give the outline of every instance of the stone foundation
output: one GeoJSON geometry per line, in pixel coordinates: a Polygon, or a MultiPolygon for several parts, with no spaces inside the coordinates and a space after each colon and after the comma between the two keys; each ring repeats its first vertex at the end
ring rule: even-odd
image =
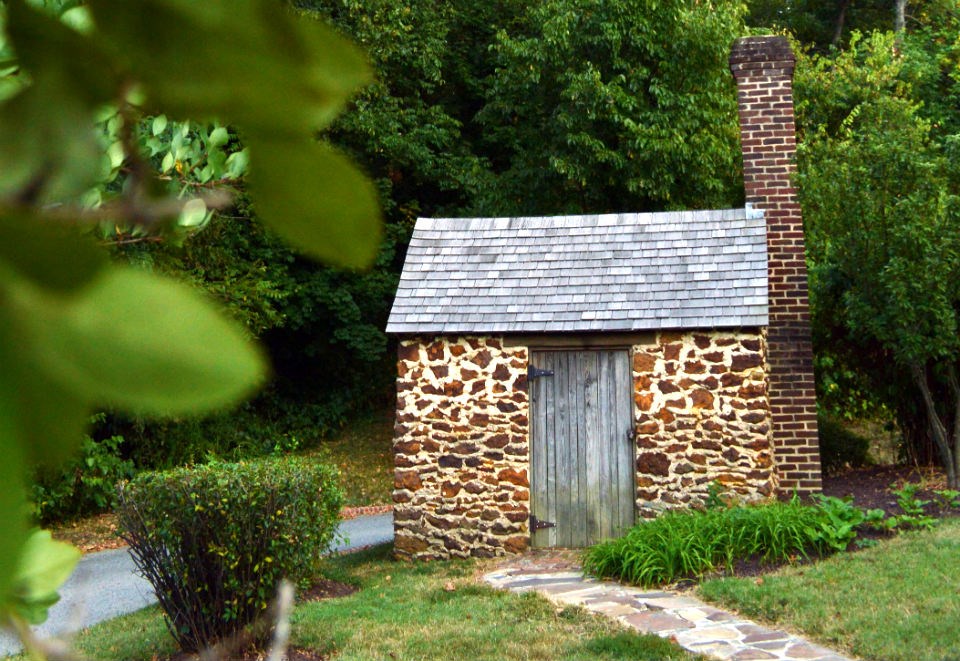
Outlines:
{"type": "Polygon", "coordinates": [[[709,333],[658,333],[655,342],[633,346],[633,357],[637,458],[637,511],[639,516],[651,518],[668,508],[703,502],[710,484],[716,482],[748,502],[774,495],[777,484],[771,447],[771,425],[765,359],[765,336],[759,332],[714,331],[709,333]]]}
{"type": "Polygon", "coordinates": [[[394,447],[396,465],[394,499],[395,553],[400,558],[487,557],[525,551],[529,543],[529,468],[527,372],[528,354],[526,348],[504,348],[501,338],[454,337],[403,340],[398,351],[398,405],[394,447]]]}

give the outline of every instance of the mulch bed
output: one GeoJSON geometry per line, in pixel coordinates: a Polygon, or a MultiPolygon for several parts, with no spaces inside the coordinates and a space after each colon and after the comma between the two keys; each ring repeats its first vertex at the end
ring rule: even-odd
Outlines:
{"type": "MultiPolygon", "coordinates": [[[[849,469],[837,475],[823,477],[823,495],[844,498],[851,498],[854,505],[864,510],[883,509],[888,517],[898,515],[902,512],[892,491],[901,488],[909,482],[922,485],[915,495],[918,499],[930,501],[934,499],[934,491],[946,488],[945,478],[941,470],[929,467],[893,466],[872,466],[849,469]]],[[[720,574],[741,577],[757,577],[776,571],[782,564],[761,563],[758,558],[737,562],[729,575],[725,571],[720,574]]],[[[858,539],[877,540],[893,537],[897,533],[878,530],[861,526],[858,530],[858,539]]],[[[957,510],[942,510],[932,503],[926,506],[925,511],[929,516],[940,518],[958,515],[957,510]]],[[[791,565],[811,564],[819,559],[815,557],[810,558],[796,557],[791,565]]],[[[681,589],[694,586],[698,581],[684,580],[674,587],[681,589]]],[[[857,552],[862,548],[853,543],[847,552],[857,552]]]]}
{"type": "MultiPolygon", "coordinates": [[[[889,515],[900,514],[896,498],[891,492],[891,487],[900,488],[907,483],[919,483],[925,487],[917,492],[919,499],[930,500],[933,496],[933,490],[945,489],[946,483],[942,470],[926,467],[895,466],[874,466],[847,470],[840,474],[823,478],[823,491],[825,495],[840,497],[852,497],[854,505],[863,509],[882,509],[889,515]]],[[[939,512],[929,511],[929,515],[936,516],[939,512]]]]}

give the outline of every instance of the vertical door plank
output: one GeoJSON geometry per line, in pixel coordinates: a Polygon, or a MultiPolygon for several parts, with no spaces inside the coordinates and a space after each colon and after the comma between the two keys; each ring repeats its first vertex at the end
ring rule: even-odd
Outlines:
{"type": "Polygon", "coordinates": [[[598,448],[599,479],[596,487],[599,493],[601,518],[600,525],[592,541],[596,541],[611,537],[618,511],[618,503],[611,496],[616,483],[612,478],[612,469],[615,465],[616,456],[614,450],[615,412],[611,401],[613,372],[611,362],[615,352],[604,351],[596,353],[600,367],[598,378],[599,425],[598,448]]]}
{"type": "Polygon", "coordinates": [[[633,386],[629,351],[619,352],[615,365],[615,390],[618,443],[616,484],[619,513],[617,528],[613,533],[617,536],[622,536],[635,522],[635,454],[633,430],[634,425],[633,414],[633,386]]]}
{"type": "MultiPolygon", "coordinates": [[[[547,465],[548,461],[548,437],[549,419],[547,415],[547,388],[542,379],[529,380],[528,385],[532,406],[530,422],[531,446],[530,452],[531,468],[531,513],[543,517],[549,506],[547,465]]],[[[544,533],[531,530],[531,545],[536,547],[548,545],[544,533]]],[[[531,352],[530,364],[537,367],[542,367],[544,361],[540,353],[531,352]]]]}
{"type": "Polygon", "coordinates": [[[571,397],[571,384],[576,381],[569,368],[569,356],[564,352],[556,352],[557,378],[557,393],[556,404],[557,426],[562,429],[557,434],[556,473],[557,486],[556,509],[556,545],[566,547],[571,546],[571,537],[569,531],[573,485],[569,471],[576,440],[575,397],[571,397]]]}
{"type": "Polygon", "coordinates": [[[584,494],[583,503],[585,518],[585,529],[579,541],[581,546],[586,546],[601,535],[602,531],[604,504],[602,498],[602,467],[603,451],[602,426],[602,412],[600,394],[600,351],[585,351],[580,353],[582,382],[581,387],[584,397],[582,414],[584,422],[582,441],[585,450],[580,457],[579,471],[581,475],[584,494]]]}
{"type": "MultiPolygon", "coordinates": [[[[545,450],[547,481],[547,506],[544,514],[539,516],[547,521],[555,522],[557,517],[556,494],[556,459],[559,430],[557,423],[556,408],[557,404],[556,391],[556,377],[543,377],[543,389],[546,394],[545,411],[547,418],[546,428],[548,432],[545,441],[545,450]]],[[[543,529],[539,534],[544,541],[544,546],[556,546],[556,529],[543,529]]],[[[555,356],[551,353],[544,353],[545,369],[557,371],[555,356]]]]}

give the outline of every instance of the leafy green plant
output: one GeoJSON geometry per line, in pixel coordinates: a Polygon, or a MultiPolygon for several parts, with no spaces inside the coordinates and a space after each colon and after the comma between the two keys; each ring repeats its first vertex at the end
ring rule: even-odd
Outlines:
{"type": "Polygon", "coordinates": [[[916,494],[920,490],[920,486],[914,483],[907,483],[899,489],[895,489],[891,485],[891,493],[896,497],[898,505],[903,513],[895,517],[897,524],[900,528],[908,528],[927,529],[935,526],[937,522],[935,518],[926,514],[925,507],[931,502],[918,498],[916,494]]]}
{"type": "Polygon", "coordinates": [[[856,528],[867,520],[864,511],[852,505],[851,500],[818,494],[814,494],[817,508],[822,515],[817,522],[808,532],[811,539],[819,542],[834,551],[844,551],[857,536],[856,528]]]}
{"type": "Polygon", "coordinates": [[[960,507],[960,491],[950,489],[934,490],[933,492],[934,498],[938,507],[942,510],[960,507]]]}
{"type": "Polygon", "coordinates": [[[714,509],[722,509],[730,506],[730,498],[728,490],[719,481],[713,481],[708,485],[707,492],[707,496],[704,502],[704,507],[709,510],[714,509]]]}
{"type": "Polygon", "coordinates": [[[196,651],[250,625],[267,607],[282,577],[303,585],[316,575],[321,557],[332,543],[343,499],[334,468],[304,460],[286,458],[239,464],[212,463],[194,468],[142,474],[120,487],[118,513],[122,536],[128,543],[137,566],[154,587],[170,632],[184,651],[196,651]]]}
{"type": "Polygon", "coordinates": [[[766,562],[789,562],[799,556],[805,557],[810,553],[822,555],[833,550],[816,531],[825,514],[817,508],[804,505],[795,498],[791,502],[699,511],[670,511],[651,521],[638,524],[621,539],[605,542],[588,549],[584,556],[584,570],[599,576],[609,577],[645,586],[661,585],[681,578],[701,576],[720,567],[731,569],[738,560],[758,558],[766,562]]]}
{"type": "MultiPolygon", "coordinates": [[[[32,485],[32,499],[35,517],[43,524],[106,511],[116,502],[116,486],[119,481],[133,477],[135,471],[133,462],[122,457],[121,449],[124,439],[118,435],[97,441],[87,436],[81,444],[79,454],[55,469],[40,469],[32,485]]],[[[101,421],[104,414],[97,414],[91,421],[101,421]]]]}

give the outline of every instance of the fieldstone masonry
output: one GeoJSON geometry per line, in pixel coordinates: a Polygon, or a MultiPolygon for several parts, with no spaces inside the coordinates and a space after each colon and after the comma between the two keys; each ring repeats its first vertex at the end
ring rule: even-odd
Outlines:
{"type": "Polygon", "coordinates": [[[776,483],[770,439],[771,425],[765,366],[765,338],[760,331],[716,331],[680,333],[660,332],[652,343],[633,347],[633,370],[636,422],[637,514],[649,518],[671,507],[704,502],[710,483],[715,481],[747,502],[770,496],[775,492],[776,483]]]}
{"type": "MultiPolygon", "coordinates": [[[[529,543],[529,429],[527,384],[528,348],[505,345],[501,337],[406,338],[398,347],[398,404],[395,434],[395,553],[402,558],[487,557],[525,551],[529,543]]],[[[703,502],[713,481],[749,501],[773,495],[776,485],[771,446],[764,335],[759,331],[658,332],[651,342],[632,347],[636,433],[637,511],[641,517],[652,517],[668,508],[703,502]]]]}
{"type": "Polygon", "coordinates": [[[394,492],[395,552],[401,558],[484,557],[525,551],[529,543],[529,469],[527,372],[528,354],[526,348],[504,347],[501,338],[461,337],[441,337],[429,339],[415,338],[402,341],[398,351],[398,404],[394,446],[396,471],[394,492]]]}

